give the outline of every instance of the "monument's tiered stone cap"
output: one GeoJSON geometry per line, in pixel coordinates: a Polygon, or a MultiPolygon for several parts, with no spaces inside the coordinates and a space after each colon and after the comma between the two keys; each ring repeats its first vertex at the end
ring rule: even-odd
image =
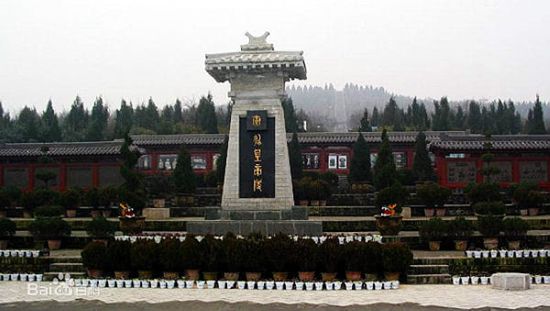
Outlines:
{"type": "Polygon", "coordinates": [[[249,39],[249,43],[240,46],[242,51],[238,52],[207,54],[205,63],[207,72],[218,82],[224,82],[229,80],[229,73],[238,71],[249,72],[253,72],[256,70],[263,72],[270,70],[282,72],[286,74],[288,79],[306,79],[306,68],[302,51],[274,51],[273,45],[265,41],[270,32],[265,32],[263,36],[255,37],[246,32],[246,35],[249,39]]]}

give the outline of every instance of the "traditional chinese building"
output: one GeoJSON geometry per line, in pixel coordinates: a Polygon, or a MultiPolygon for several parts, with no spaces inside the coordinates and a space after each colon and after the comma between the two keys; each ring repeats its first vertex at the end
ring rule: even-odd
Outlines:
{"type": "MultiPolygon", "coordinates": [[[[504,186],[522,181],[539,183],[543,188],[550,190],[550,135],[502,135],[492,136],[490,150],[486,149],[488,141],[483,135],[471,134],[462,131],[450,132],[428,132],[426,134],[430,152],[440,184],[451,188],[462,188],[471,182],[484,180],[480,170],[484,164],[480,156],[488,151],[494,154],[494,161],[490,164],[499,168],[499,173],[491,178],[504,186]]],[[[62,190],[72,187],[100,187],[119,184],[122,180],[119,174],[121,139],[116,141],[72,143],[38,143],[6,144],[0,145],[0,186],[12,185],[25,189],[31,189],[43,182],[35,177],[38,172],[49,171],[56,173],[56,177],[48,183],[52,188],[62,190]]],[[[191,155],[193,168],[197,174],[204,174],[213,170],[226,136],[222,134],[184,134],[180,135],[133,135],[134,145],[138,147],[142,155],[139,160],[139,169],[146,174],[169,173],[175,168],[177,155],[181,145],[185,145],[191,155]]],[[[298,133],[305,170],[317,172],[333,172],[340,175],[347,175],[353,154],[353,145],[359,133],[298,133]]],[[[413,161],[416,132],[388,132],[396,164],[400,168],[412,168],[413,161]]],[[[372,162],[376,161],[376,156],[381,139],[379,133],[363,133],[370,148],[372,162]]],[[[291,141],[291,134],[286,138],[291,141]]]]}

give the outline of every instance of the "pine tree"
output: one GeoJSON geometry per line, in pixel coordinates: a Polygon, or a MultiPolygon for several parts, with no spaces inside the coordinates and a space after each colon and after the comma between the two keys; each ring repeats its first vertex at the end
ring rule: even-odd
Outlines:
{"type": "Polygon", "coordinates": [[[219,184],[223,184],[225,175],[227,157],[228,141],[228,136],[226,135],[224,139],[224,142],[220,149],[220,155],[216,161],[215,165],[217,178],[219,184]]]}
{"type": "Polygon", "coordinates": [[[120,167],[120,173],[125,181],[119,190],[119,194],[121,201],[126,201],[130,206],[136,210],[139,210],[145,207],[145,192],[141,174],[136,169],[139,157],[139,151],[133,147],[133,141],[127,132],[124,136],[124,142],[120,150],[122,160],[122,164],[120,167]]]}
{"type": "Polygon", "coordinates": [[[285,128],[287,133],[293,133],[298,131],[298,123],[295,109],[293,103],[292,97],[288,97],[282,101],[282,105],[285,119],[285,128]]]}
{"type": "Polygon", "coordinates": [[[130,132],[133,125],[133,118],[134,112],[131,102],[129,106],[123,98],[121,101],[120,109],[116,110],[114,134],[115,138],[123,138],[126,133],[130,132]]]}
{"type": "Polygon", "coordinates": [[[433,180],[435,176],[434,172],[428,152],[426,140],[426,136],[423,132],[419,132],[416,138],[415,152],[413,166],[413,173],[417,181],[428,181],[433,180]]]}
{"type": "Polygon", "coordinates": [[[87,131],[86,139],[90,141],[100,141],[105,139],[105,132],[107,128],[107,124],[109,116],[109,112],[107,106],[104,105],[101,97],[96,99],[92,108],[89,125],[87,131]]]}
{"type": "Polygon", "coordinates": [[[392,96],[384,109],[383,116],[383,125],[387,127],[391,127],[394,131],[400,131],[404,130],[403,117],[403,113],[401,109],[397,105],[395,100],[392,96]]]}
{"type": "Polygon", "coordinates": [[[482,133],[482,116],[479,104],[472,100],[469,104],[468,108],[467,127],[467,128],[471,130],[471,132],[475,134],[479,134],[482,133]]]}
{"type": "Polygon", "coordinates": [[[85,133],[88,126],[89,115],[87,110],[84,107],[84,105],[79,96],[77,96],[74,101],[69,112],[63,121],[63,139],[66,141],[83,141],[85,137],[85,133]]]}
{"type": "Polygon", "coordinates": [[[212,99],[212,95],[210,93],[205,97],[203,96],[199,101],[199,105],[198,105],[196,114],[197,122],[197,127],[205,133],[210,134],[218,134],[218,130],[217,125],[218,124],[214,104],[212,99]]]}
{"type": "Polygon", "coordinates": [[[291,142],[290,142],[288,147],[289,153],[289,157],[291,169],[291,173],[292,179],[300,179],[303,174],[303,160],[302,156],[300,143],[299,143],[297,134],[298,133],[294,132],[292,138],[291,142]]]}
{"type": "Polygon", "coordinates": [[[61,141],[61,128],[59,127],[59,123],[58,118],[53,108],[51,99],[50,101],[49,99],[46,110],[43,112],[41,122],[42,120],[42,141],[47,142],[57,142],[61,141]]]}
{"type": "Polygon", "coordinates": [[[178,99],[177,99],[175,104],[174,105],[174,111],[173,120],[175,123],[179,123],[183,122],[183,109],[181,101],[178,99]]]}
{"type": "Polygon", "coordinates": [[[377,157],[374,167],[374,184],[378,190],[391,186],[396,178],[396,168],[392,151],[386,129],[384,129],[381,138],[382,140],[377,157]]]}
{"type": "Polygon", "coordinates": [[[372,132],[372,128],[369,121],[368,113],[368,109],[365,108],[364,111],[363,117],[361,118],[360,123],[359,132],[372,132]]]}
{"type": "Polygon", "coordinates": [[[357,183],[361,183],[370,182],[372,178],[371,170],[370,153],[369,147],[363,136],[361,132],[360,132],[356,142],[354,143],[353,148],[353,156],[351,161],[349,177],[351,181],[357,183]]]}
{"type": "Polygon", "coordinates": [[[193,171],[190,155],[184,144],[182,146],[179,153],[177,159],[176,167],[173,172],[173,178],[178,192],[183,193],[191,194],[195,192],[196,188],[196,177],[193,171]]]}
{"type": "Polygon", "coordinates": [[[29,107],[25,106],[20,112],[18,117],[16,121],[16,128],[20,133],[24,142],[35,142],[40,140],[40,118],[38,114],[34,108],[30,109],[29,107]]]}
{"type": "Polygon", "coordinates": [[[373,127],[377,127],[380,126],[380,121],[381,123],[380,116],[377,106],[374,106],[371,119],[371,124],[373,127]]]}
{"type": "Polygon", "coordinates": [[[434,113],[432,116],[432,129],[435,131],[446,131],[450,130],[450,126],[453,124],[454,120],[454,115],[453,115],[446,97],[442,97],[440,102],[434,101],[434,113]]]}
{"type": "Polygon", "coordinates": [[[544,122],[543,111],[541,103],[538,95],[537,95],[535,104],[533,108],[532,119],[530,123],[529,128],[528,134],[547,134],[544,122]]]}
{"type": "Polygon", "coordinates": [[[150,98],[144,112],[145,112],[144,116],[145,118],[143,126],[145,128],[153,131],[156,132],[160,123],[160,117],[158,111],[158,109],[152,98],[150,98]]]}

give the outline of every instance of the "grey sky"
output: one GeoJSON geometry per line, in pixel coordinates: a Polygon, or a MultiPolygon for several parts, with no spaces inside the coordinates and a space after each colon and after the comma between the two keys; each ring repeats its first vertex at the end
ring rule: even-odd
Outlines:
{"type": "Polygon", "coordinates": [[[456,1],[270,1],[135,1],[106,1],[0,0],[0,101],[12,112],[26,105],[42,110],[50,97],[56,109],[67,108],[78,93],[89,106],[96,96],[102,95],[112,108],[118,107],[121,97],[138,104],[152,96],[159,106],[174,102],[175,98],[192,99],[211,91],[217,104],[227,102],[228,84],[217,84],[204,70],[204,53],[236,51],[246,40],[243,34],[247,31],[258,35],[269,29],[271,36],[267,39],[279,50],[304,50],[308,72],[308,80],[297,83],[320,85],[331,82],[338,88],[349,82],[382,86],[395,93],[423,97],[448,96],[452,99],[474,98],[532,100],[537,92],[546,101],[550,95],[550,1],[506,1],[484,0],[456,1]]]}

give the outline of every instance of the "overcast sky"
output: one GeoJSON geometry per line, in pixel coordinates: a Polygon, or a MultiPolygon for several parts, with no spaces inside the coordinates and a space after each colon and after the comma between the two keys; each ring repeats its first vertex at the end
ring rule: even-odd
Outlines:
{"type": "Polygon", "coordinates": [[[0,102],[12,112],[26,105],[42,110],[50,97],[56,109],[68,108],[77,94],[90,106],[96,96],[102,95],[112,108],[118,107],[121,97],[138,104],[152,96],[160,107],[177,99],[191,100],[211,91],[217,104],[226,103],[229,84],[217,84],[204,70],[204,54],[235,51],[247,40],[243,33],[262,34],[266,29],[272,33],[268,40],[279,50],[304,50],[309,80],[291,83],[321,85],[332,82],[339,89],[347,82],[382,86],[392,92],[411,96],[458,99],[472,98],[532,100],[538,92],[543,100],[550,99],[550,1],[509,1],[481,0],[459,1],[297,1],[235,1],[192,0],[188,1],[106,1],[0,0],[0,102]]]}

